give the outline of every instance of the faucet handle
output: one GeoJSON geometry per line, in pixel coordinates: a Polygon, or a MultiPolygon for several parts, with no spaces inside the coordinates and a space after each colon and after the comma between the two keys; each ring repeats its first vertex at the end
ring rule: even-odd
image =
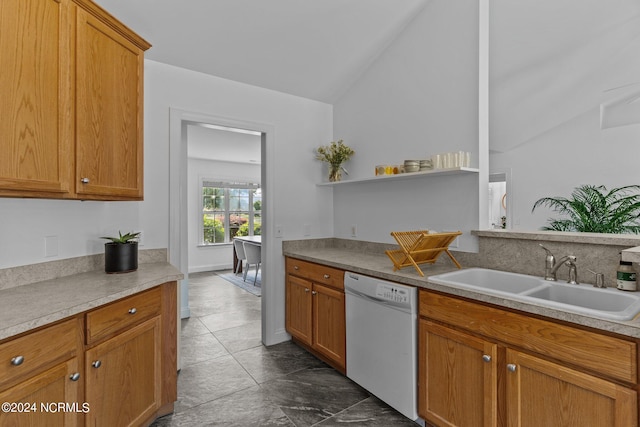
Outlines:
{"type": "Polygon", "coordinates": [[[587,269],[588,271],[596,276],[596,283],[593,285],[594,287],[603,288],[605,287],[604,282],[604,274],[602,273],[598,273],[590,269],[587,269]]]}

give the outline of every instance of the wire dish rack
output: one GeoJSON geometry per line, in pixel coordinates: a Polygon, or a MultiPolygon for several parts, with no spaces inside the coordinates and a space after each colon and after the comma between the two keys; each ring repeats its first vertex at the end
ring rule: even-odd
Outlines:
{"type": "Polygon", "coordinates": [[[407,266],[413,266],[423,278],[424,274],[418,265],[423,264],[433,264],[443,252],[447,254],[454,264],[459,268],[462,267],[448,249],[450,244],[463,233],[461,231],[453,232],[431,233],[427,230],[420,230],[416,231],[392,232],[390,233],[398,243],[401,248],[396,250],[389,250],[385,251],[393,263],[395,271],[407,266]]]}

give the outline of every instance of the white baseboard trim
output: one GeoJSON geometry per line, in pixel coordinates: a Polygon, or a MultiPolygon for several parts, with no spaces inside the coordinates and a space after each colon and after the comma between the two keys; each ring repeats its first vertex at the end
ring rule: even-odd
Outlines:
{"type": "Polygon", "coordinates": [[[215,265],[209,265],[203,266],[189,267],[189,273],[195,273],[211,271],[230,270],[234,267],[233,266],[232,264],[219,264],[215,265]]]}

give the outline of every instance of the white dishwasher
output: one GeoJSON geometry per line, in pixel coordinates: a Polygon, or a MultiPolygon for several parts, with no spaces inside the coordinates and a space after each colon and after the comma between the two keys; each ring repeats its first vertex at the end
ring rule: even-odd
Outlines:
{"type": "Polygon", "coordinates": [[[344,282],[346,317],[346,375],[374,395],[410,419],[419,422],[417,409],[417,288],[390,282],[351,272],[345,272],[344,282]]]}

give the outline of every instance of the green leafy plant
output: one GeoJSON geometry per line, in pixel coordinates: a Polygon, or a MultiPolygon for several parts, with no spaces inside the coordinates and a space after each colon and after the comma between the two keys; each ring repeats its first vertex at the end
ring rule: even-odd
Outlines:
{"type": "Polygon", "coordinates": [[[343,140],[333,141],[328,146],[321,146],[316,149],[316,159],[329,163],[330,166],[329,171],[329,177],[330,181],[339,181],[341,178],[341,170],[348,174],[348,172],[342,167],[342,163],[346,162],[350,157],[354,155],[355,151],[343,143],[343,140]]]}
{"type": "Polygon", "coordinates": [[[640,216],[640,185],[632,185],[615,188],[608,192],[605,186],[583,185],[574,189],[570,198],[560,197],[545,197],[535,201],[532,211],[541,206],[548,207],[557,212],[568,217],[564,219],[549,219],[549,226],[542,227],[543,230],[587,232],[620,234],[627,233],[640,233],[640,225],[638,221],[640,216]]]}
{"type": "Polygon", "coordinates": [[[338,166],[350,159],[351,156],[355,154],[354,150],[344,144],[342,139],[336,142],[334,141],[327,146],[321,146],[316,149],[316,159],[328,162],[329,164],[338,166]]]}
{"type": "Polygon", "coordinates": [[[119,230],[119,237],[100,237],[103,239],[111,240],[111,242],[119,244],[125,244],[130,243],[136,240],[140,234],[140,232],[129,232],[123,235],[119,230]]]}

